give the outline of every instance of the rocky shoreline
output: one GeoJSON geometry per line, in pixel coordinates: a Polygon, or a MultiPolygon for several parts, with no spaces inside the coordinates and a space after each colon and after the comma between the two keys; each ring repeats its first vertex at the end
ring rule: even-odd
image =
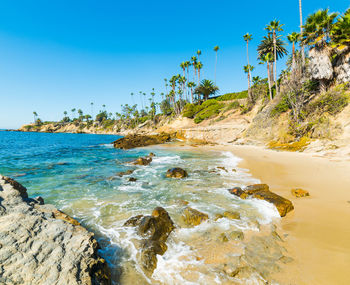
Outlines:
{"type": "Polygon", "coordinates": [[[0,284],[98,284],[111,284],[109,269],[105,260],[98,255],[99,246],[93,234],[80,225],[79,222],[58,210],[53,205],[45,204],[41,196],[34,199],[29,198],[25,187],[10,178],[0,175],[0,280],[0,284]]]}

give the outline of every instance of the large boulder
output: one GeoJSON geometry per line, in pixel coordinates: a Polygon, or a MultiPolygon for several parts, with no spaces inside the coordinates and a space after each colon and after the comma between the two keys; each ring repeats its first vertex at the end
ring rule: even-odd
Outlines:
{"type": "Polygon", "coordinates": [[[333,69],[330,57],[330,52],[327,48],[315,47],[309,50],[309,71],[312,79],[324,81],[328,81],[332,79],[333,77],[333,69]]]}
{"type": "Polygon", "coordinates": [[[125,149],[129,149],[138,147],[142,147],[151,145],[162,144],[171,140],[171,136],[170,135],[165,133],[160,133],[162,134],[150,135],[139,135],[135,134],[131,135],[128,135],[113,142],[114,147],[116,148],[125,149]]]}
{"type": "Polygon", "coordinates": [[[124,226],[132,226],[137,227],[138,234],[144,238],[142,242],[141,255],[141,264],[143,268],[148,275],[151,275],[157,266],[157,254],[162,255],[166,252],[167,248],[166,242],[169,235],[175,228],[174,224],[169,215],[165,209],[161,207],[156,207],[153,211],[151,216],[147,216],[139,215],[131,218],[124,223],[124,226]]]}
{"type": "Polygon", "coordinates": [[[350,48],[347,48],[347,51],[343,51],[342,53],[337,60],[334,68],[334,72],[337,83],[349,83],[350,81],[350,48]]]}
{"type": "Polygon", "coordinates": [[[256,184],[245,187],[245,191],[239,188],[230,189],[228,190],[230,193],[239,197],[242,199],[246,199],[249,197],[264,200],[275,205],[281,217],[287,216],[285,215],[294,209],[294,207],[291,201],[270,191],[268,185],[264,184],[256,184]]]}
{"type": "Polygon", "coordinates": [[[181,216],[184,223],[188,226],[193,227],[198,225],[205,221],[209,219],[208,215],[197,210],[189,207],[187,207],[183,212],[182,216],[181,216]]]}
{"type": "Polygon", "coordinates": [[[168,178],[184,178],[188,177],[188,173],[184,169],[178,168],[172,168],[167,171],[166,176],[168,178]]]}
{"type": "Polygon", "coordinates": [[[14,180],[0,175],[0,284],[110,284],[110,273],[105,260],[98,256],[99,246],[92,233],[83,228],[77,221],[49,204],[45,204],[42,198],[32,199],[28,197],[25,187],[14,180]]]}

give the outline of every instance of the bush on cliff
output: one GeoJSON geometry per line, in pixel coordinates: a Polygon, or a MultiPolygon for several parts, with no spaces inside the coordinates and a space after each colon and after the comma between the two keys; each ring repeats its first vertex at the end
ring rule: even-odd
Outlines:
{"type": "Polygon", "coordinates": [[[228,93],[221,96],[215,99],[218,101],[226,101],[240,99],[244,99],[248,97],[248,92],[249,91],[245,90],[244,91],[232,93],[228,93]]]}

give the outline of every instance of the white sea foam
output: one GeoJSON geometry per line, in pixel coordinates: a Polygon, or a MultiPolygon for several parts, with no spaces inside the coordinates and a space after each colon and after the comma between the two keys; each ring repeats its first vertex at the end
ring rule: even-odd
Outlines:
{"type": "Polygon", "coordinates": [[[180,156],[176,155],[172,156],[157,156],[153,157],[152,164],[170,164],[183,162],[183,161],[180,156]]]}
{"type": "Polygon", "coordinates": [[[248,202],[256,208],[259,214],[258,216],[257,214],[257,219],[260,224],[266,224],[270,223],[275,219],[279,219],[280,215],[277,209],[273,204],[263,200],[257,199],[249,199],[248,202]]]}

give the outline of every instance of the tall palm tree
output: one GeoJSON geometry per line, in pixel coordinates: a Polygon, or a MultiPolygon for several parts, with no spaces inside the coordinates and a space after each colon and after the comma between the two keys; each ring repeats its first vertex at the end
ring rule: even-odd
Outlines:
{"type": "Polygon", "coordinates": [[[192,57],[191,59],[194,73],[193,77],[193,81],[195,81],[196,73],[197,58],[196,56],[192,56],[192,57]]]}
{"type": "Polygon", "coordinates": [[[217,66],[217,62],[218,56],[217,56],[219,48],[219,46],[215,46],[213,50],[214,50],[216,54],[215,63],[215,78],[214,76],[215,80],[215,81],[214,81],[216,85],[216,79],[217,66]]]}
{"type": "Polygon", "coordinates": [[[196,65],[196,67],[198,71],[198,84],[199,86],[200,78],[200,71],[203,67],[203,65],[199,60],[196,65]]]}
{"type": "Polygon", "coordinates": [[[292,33],[287,36],[288,41],[291,43],[292,43],[292,69],[296,68],[295,67],[295,43],[297,43],[300,39],[300,34],[295,32],[292,33]]]}
{"type": "Polygon", "coordinates": [[[139,91],[139,95],[141,103],[141,106],[143,110],[144,108],[142,95],[142,91],[139,91]]]}
{"type": "Polygon", "coordinates": [[[36,111],[33,112],[34,120],[34,125],[36,121],[36,118],[38,115],[36,111]]]}
{"type": "MultiPolygon", "coordinates": [[[[190,61],[185,61],[185,67],[187,71],[187,83],[190,79],[189,78],[189,66],[191,65],[190,61]]],[[[187,96],[189,92],[187,88],[187,96]]]]}
{"type": "MultiPolygon", "coordinates": [[[[253,38],[251,34],[248,33],[243,36],[245,43],[246,41],[247,57],[247,62],[248,66],[250,65],[249,60],[249,43],[253,38]]],[[[251,79],[251,74],[249,76],[251,79]]],[[[250,74],[250,71],[249,72],[250,74]]]]}
{"type": "Polygon", "coordinates": [[[200,60],[200,55],[202,54],[201,50],[197,50],[198,60],[199,62],[200,60]]]}
{"type": "Polygon", "coordinates": [[[204,101],[208,99],[210,95],[214,95],[220,89],[210,80],[204,79],[200,84],[195,90],[195,94],[202,95],[204,100],[204,101]]]}
{"type": "Polygon", "coordinates": [[[194,103],[193,90],[193,88],[197,85],[193,82],[188,82],[187,87],[188,85],[188,89],[189,87],[191,91],[191,103],[194,103]]]}
{"type": "Polygon", "coordinates": [[[277,47],[276,49],[277,41],[277,33],[281,31],[283,31],[282,26],[278,20],[273,20],[267,25],[265,29],[272,33],[274,48],[274,79],[276,87],[276,94],[278,94],[278,90],[277,73],[277,47]]]}
{"type": "Polygon", "coordinates": [[[74,107],[72,110],[71,108],[72,116],[72,121],[74,118],[74,114],[76,110],[74,107]]]}
{"type": "Polygon", "coordinates": [[[252,98],[250,84],[250,75],[252,70],[253,72],[254,67],[250,65],[246,65],[245,67],[244,65],[244,69],[243,67],[245,73],[247,73],[248,81],[248,96],[251,102],[253,101],[252,98]]]}
{"type": "MultiPolygon", "coordinates": [[[[269,35],[265,36],[259,45],[257,50],[258,52],[259,58],[263,55],[270,53],[273,55],[275,50],[274,42],[273,38],[271,34],[267,34],[269,35]]],[[[281,58],[288,53],[285,47],[285,42],[284,42],[279,38],[281,37],[277,37],[276,42],[276,56],[277,60],[281,58]]],[[[274,81],[274,75],[273,64],[270,64],[270,73],[271,81],[274,81]]]]}
{"type": "MultiPolygon", "coordinates": [[[[304,34],[303,33],[303,24],[302,7],[302,0],[299,0],[299,8],[300,24],[300,35],[304,34]]],[[[305,52],[304,45],[300,42],[301,53],[302,55],[302,61],[304,67],[305,64],[305,52]]]]}
{"type": "Polygon", "coordinates": [[[268,83],[270,99],[271,100],[273,99],[271,85],[270,67],[270,65],[273,61],[273,57],[272,53],[269,53],[261,55],[259,59],[261,60],[260,64],[265,64],[266,62],[267,66],[268,83]]]}
{"type": "Polygon", "coordinates": [[[167,92],[168,82],[167,84],[168,81],[166,77],[164,80],[165,82],[166,92],[167,94],[167,92]]]}
{"type": "Polygon", "coordinates": [[[316,46],[321,48],[326,46],[329,42],[330,38],[330,34],[334,23],[335,18],[337,17],[337,13],[329,13],[329,9],[322,9],[324,10],[319,10],[313,14],[308,17],[304,26],[303,25],[304,31],[302,35],[302,43],[311,46],[316,46]]]}
{"type": "Polygon", "coordinates": [[[132,92],[130,93],[133,104],[134,104],[134,93],[132,92]]]}
{"type": "Polygon", "coordinates": [[[344,15],[339,18],[337,22],[333,25],[331,32],[332,43],[341,50],[343,50],[345,46],[350,47],[350,7],[344,14],[344,15]]]}
{"type": "Polygon", "coordinates": [[[94,103],[92,102],[90,103],[91,107],[91,116],[93,119],[93,107],[94,103]]]}

